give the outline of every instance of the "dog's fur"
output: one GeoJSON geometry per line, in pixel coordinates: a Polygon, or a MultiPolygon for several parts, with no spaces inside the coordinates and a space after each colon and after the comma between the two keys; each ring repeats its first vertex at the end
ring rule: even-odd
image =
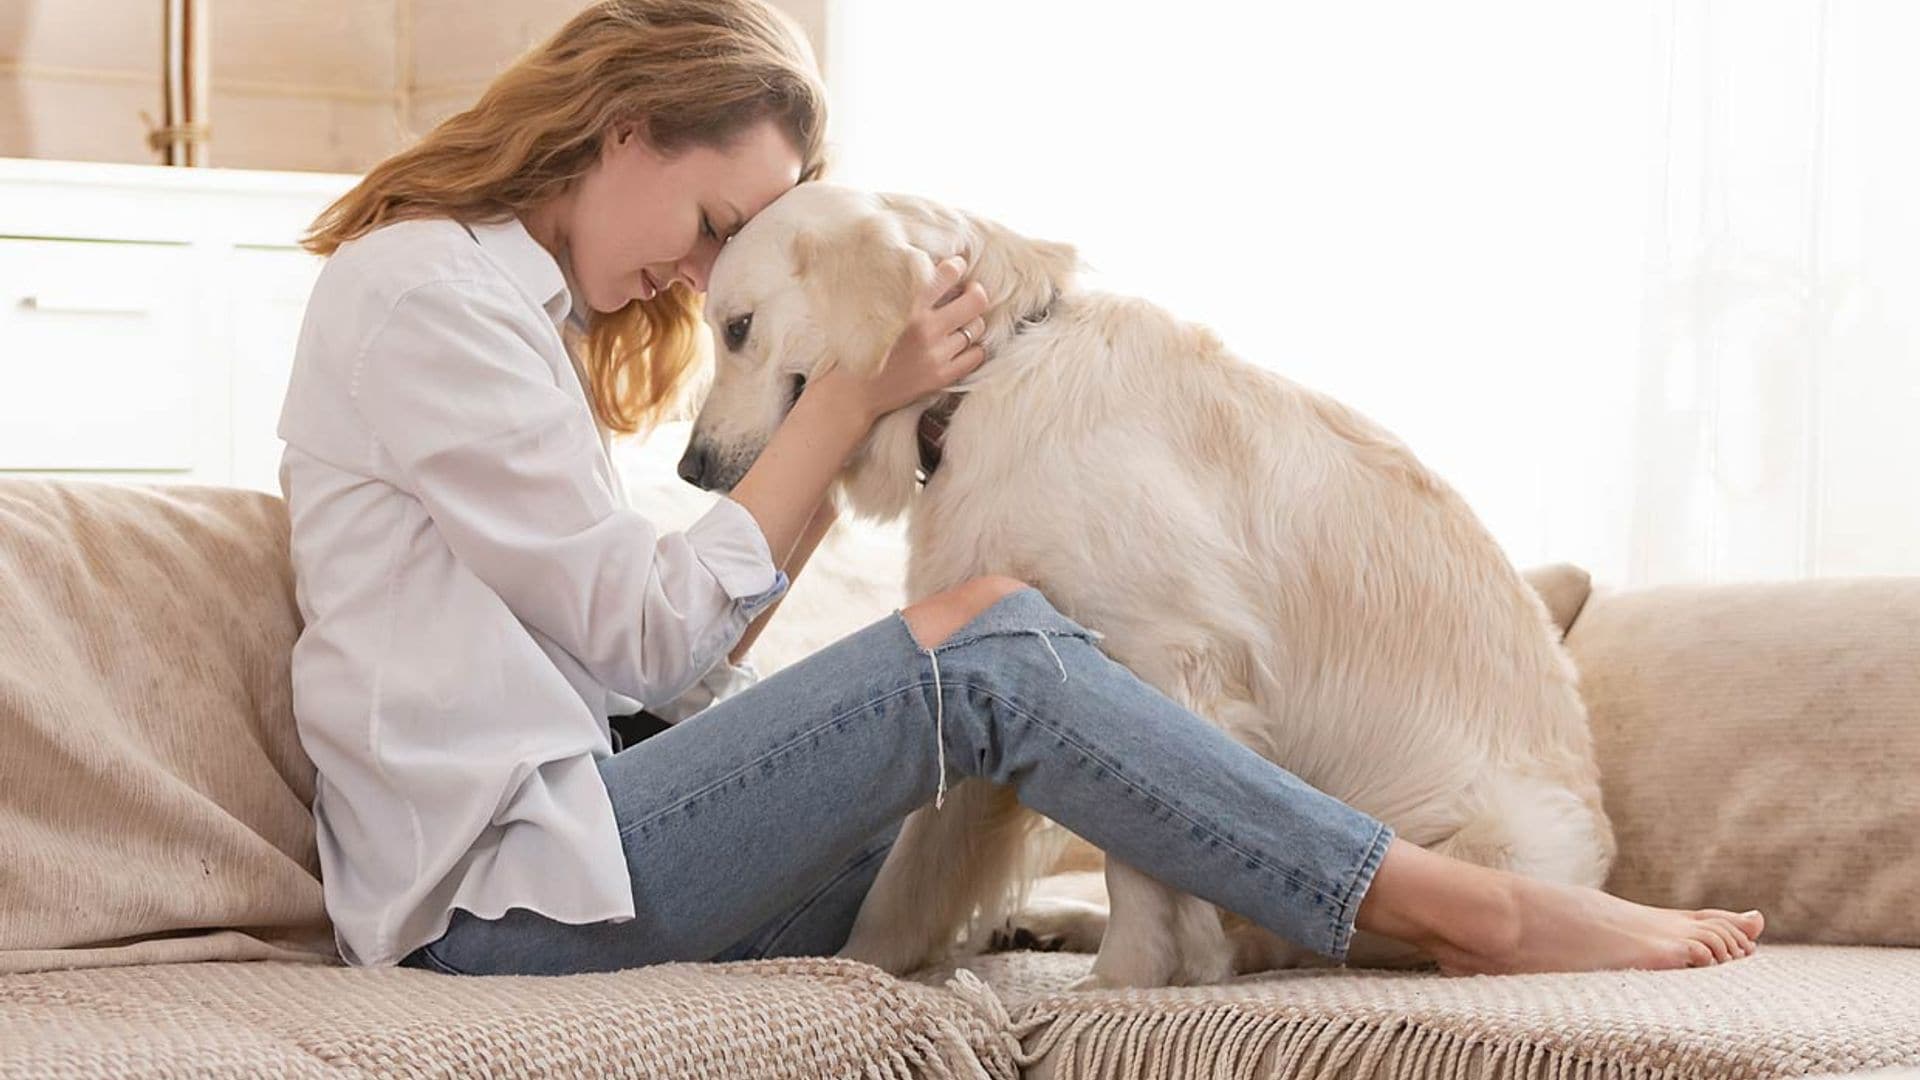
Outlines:
{"type": "MultiPolygon", "coordinates": [[[[1064,614],[1104,634],[1104,651],[1176,701],[1314,786],[1391,824],[1402,839],[1462,859],[1548,880],[1599,887],[1615,854],[1575,671],[1543,606],[1461,498],[1387,432],[1339,402],[1235,358],[1213,334],[1140,300],[1078,289],[1073,251],[922,200],[808,182],[774,202],[729,243],[715,267],[706,307],[717,341],[714,382],[694,427],[691,447],[714,462],[707,486],[726,490],[745,472],[783,416],[800,377],[834,364],[879,365],[938,259],[960,251],[994,303],[984,338],[990,359],[963,383],[938,473],[917,490],[915,423],[932,398],[883,417],[841,475],[840,495],[858,513],[883,519],[910,512],[908,597],[920,599],[983,574],[1030,581],[1064,614]],[[723,327],[751,311],[744,347],[729,349],[723,327]],[[1016,335],[1015,321],[1050,304],[1049,319],[1016,335]]],[[[962,940],[976,947],[1026,901],[1033,874],[1057,849],[1009,791],[971,779],[909,818],[841,952],[901,973],[941,958],[962,940]]],[[[1315,955],[1108,857],[1109,922],[1072,902],[1048,915],[1103,934],[1090,986],[1212,983],[1241,971],[1320,961],[1315,955]]],[[[1402,943],[1359,932],[1348,962],[1396,966],[1425,960],[1402,943]]]]}

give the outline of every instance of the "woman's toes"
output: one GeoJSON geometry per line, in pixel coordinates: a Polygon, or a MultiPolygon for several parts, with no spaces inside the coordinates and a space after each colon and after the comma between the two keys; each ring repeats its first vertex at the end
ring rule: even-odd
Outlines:
{"type": "Polygon", "coordinates": [[[1750,939],[1757,939],[1764,930],[1764,915],[1757,910],[1742,913],[1719,909],[1701,909],[1693,913],[1696,918],[1716,917],[1732,924],[1750,939]]]}
{"type": "Polygon", "coordinates": [[[1737,917],[1733,919],[1723,920],[1723,924],[1737,955],[1743,955],[1750,952],[1754,943],[1746,931],[1742,922],[1737,917]]]}
{"type": "Polygon", "coordinates": [[[1725,924],[1733,957],[1737,958],[1745,955],[1751,943],[1743,931],[1737,924],[1729,922],[1725,924]]]}
{"type": "Polygon", "coordinates": [[[1755,947],[1755,942],[1748,934],[1745,928],[1744,921],[1737,918],[1726,922],[1727,931],[1731,936],[1736,956],[1750,955],[1755,947]]]}
{"type": "Polygon", "coordinates": [[[1688,955],[1688,965],[1692,967],[1699,967],[1710,966],[1716,962],[1711,948],[1704,942],[1697,939],[1689,939],[1686,943],[1688,955]]]}
{"type": "Polygon", "coordinates": [[[1731,959],[1732,939],[1716,921],[1702,924],[1700,938],[1710,947],[1715,963],[1721,963],[1731,959]]]}

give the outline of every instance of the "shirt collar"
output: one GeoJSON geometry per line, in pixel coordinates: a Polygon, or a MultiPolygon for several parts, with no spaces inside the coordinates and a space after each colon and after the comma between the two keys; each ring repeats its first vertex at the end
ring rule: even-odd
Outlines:
{"type": "Polygon", "coordinates": [[[580,294],[558,261],[530,234],[516,215],[499,222],[475,223],[469,226],[476,239],[503,267],[514,281],[532,298],[539,302],[556,326],[570,321],[583,332],[587,325],[587,312],[580,294]]]}

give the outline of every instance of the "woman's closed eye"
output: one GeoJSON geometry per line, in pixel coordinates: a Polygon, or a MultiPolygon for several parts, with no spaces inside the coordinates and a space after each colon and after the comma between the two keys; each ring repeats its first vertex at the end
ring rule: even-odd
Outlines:
{"type": "Polygon", "coordinates": [[[702,211],[700,215],[701,227],[701,231],[703,236],[716,240],[721,240],[719,236],[706,212],[702,211]]]}

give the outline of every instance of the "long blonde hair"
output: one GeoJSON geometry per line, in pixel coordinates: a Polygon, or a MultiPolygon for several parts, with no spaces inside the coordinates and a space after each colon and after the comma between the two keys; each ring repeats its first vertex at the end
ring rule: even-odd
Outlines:
{"type": "MultiPolygon", "coordinates": [[[[823,174],[826,97],[811,49],[792,21],[759,0],[599,0],[496,77],[473,106],[447,119],[410,147],[385,159],[317,218],[301,242],[306,250],[323,256],[384,223],[438,215],[470,222],[498,220],[528,210],[564,190],[598,161],[603,137],[619,121],[644,116],[649,141],[663,153],[722,144],[766,118],[778,122],[802,157],[801,181],[823,174]]],[[[611,314],[591,313],[586,334],[569,336],[569,346],[579,348],[594,412],[608,429],[628,435],[652,425],[672,409],[706,351],[700,297],[677,285],[611,314]]]]}

